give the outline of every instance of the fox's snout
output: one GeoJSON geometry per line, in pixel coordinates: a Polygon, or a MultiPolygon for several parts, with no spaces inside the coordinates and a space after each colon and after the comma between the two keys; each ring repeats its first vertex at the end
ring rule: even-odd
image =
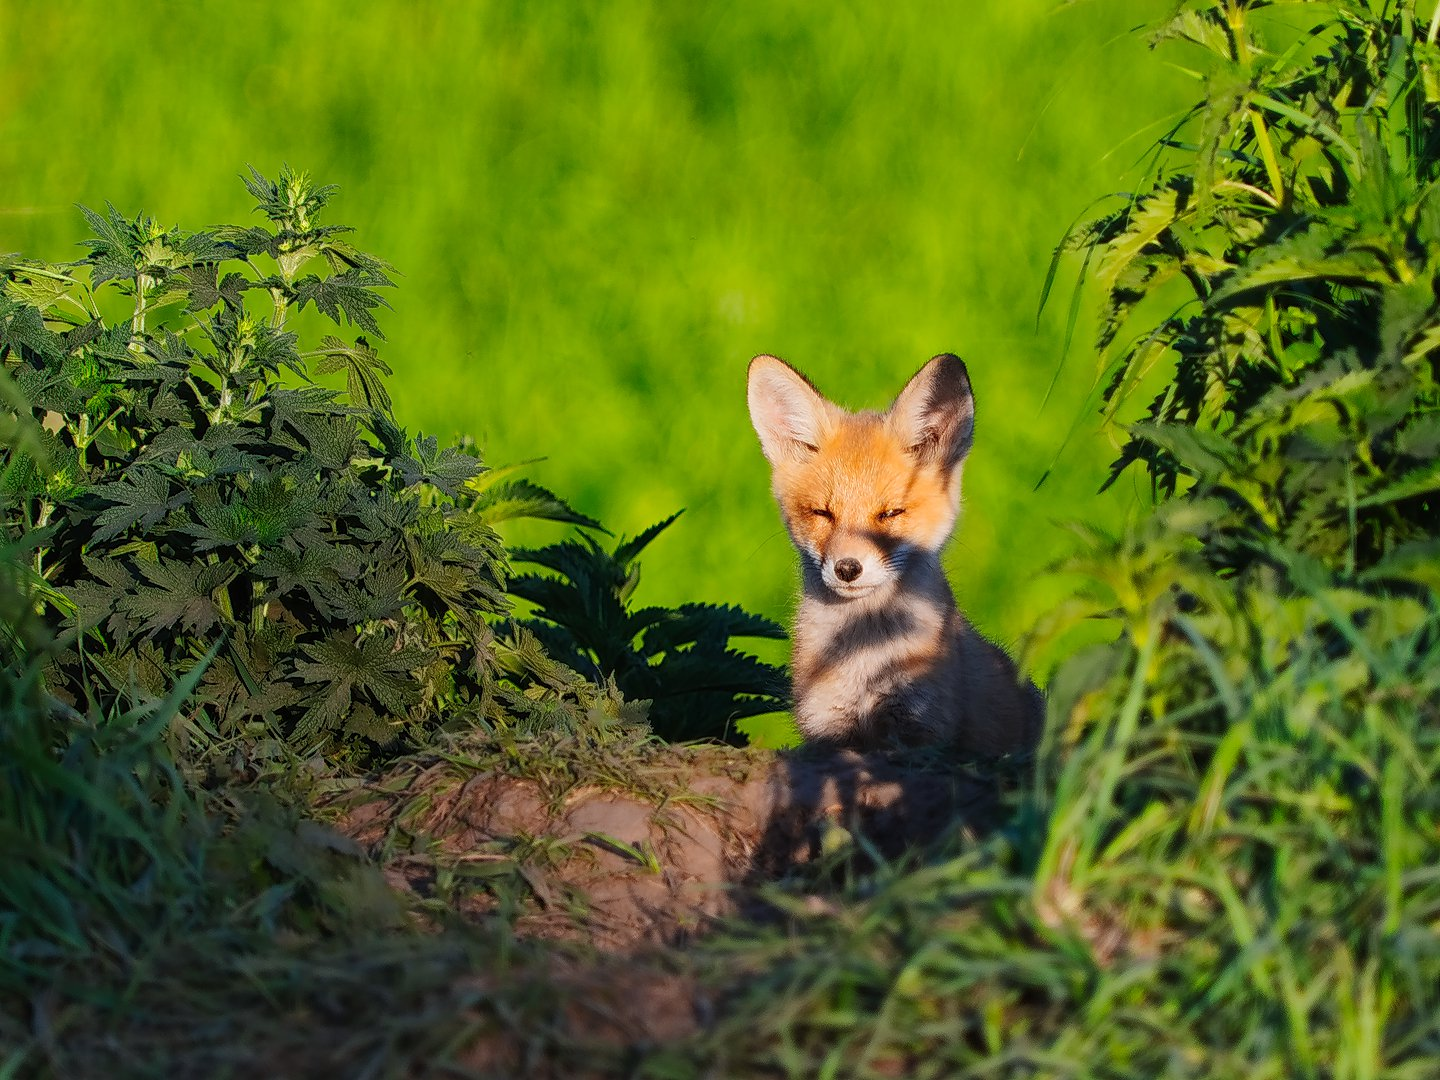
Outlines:
{"type": "Polygon", "coordinates": [[[840,558],[825,558],[820,562],[820,575],[823,582],[830,591],[841,596],[855,596],[870,593],[893,581],[896,576],[893,568],[885,559],[876,558],[863,560],[847,556],[840,558]]]}
{"type": "Polygon", "coordinates": [[[811,556],[820,580],[829,591],[843,597],[850,597],[871,593],[895,580],[904,564],[905,545],[887,537],[883,545],[874,538],[835,529],[825,538],[797,536],[797,545],[811,556]]]}

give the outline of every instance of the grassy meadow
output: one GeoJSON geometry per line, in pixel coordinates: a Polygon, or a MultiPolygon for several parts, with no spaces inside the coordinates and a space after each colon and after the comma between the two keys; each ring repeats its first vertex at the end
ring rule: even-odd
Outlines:
{"type": "MultiPolygon", "coordinates": [[[[84,231],[73,202],[155,213],[165,224],[244,220],[250,203],[235,176],[250,162],[272,175],[284,162],[342,188],[333,218],[357,225],[357,240],[404,274],[382,319],[398,417],[413,431],[476,437],[492,464],[544,457],[529,473],[617,532],[631,535],[683,506],[687,515],[646,553],[642,600],[734,602],[783,620],[794,592],[793,559],[769,497],[766,468],[744,411],[744,365],[754,352],[775,352],[806,370],[829,394],[852,406],[882,406],[929,355],[949,349],[967,358],[976,387],[980,423],[960,533],[948,559],[963,604],[990,634],[1013,642],[1069,587],[1037,573],[1068,546],[1060,519],[1116,523],[1139,496],[1132,485],[1095,496],[1114,448],[1083,403],[1094,382],[1088,303],[1068,363],[1061,360],[1074,263],[1062,268],[1056,295],[1037,324],[1036,311],[1052,247],[1098,193],[1123,190],[1143,153],[1195,86],[1129,30],[1168,12],[1169,0],[1011,0],[1005,4],[809,5],[247,3],[0,5],[5,94],[0,104],[0,154],[5,155],[0,251],[65,260],[84,231]]],[[[555,538],[556,526],[526,526],[508,535],[524,543],[555,538]]]]}

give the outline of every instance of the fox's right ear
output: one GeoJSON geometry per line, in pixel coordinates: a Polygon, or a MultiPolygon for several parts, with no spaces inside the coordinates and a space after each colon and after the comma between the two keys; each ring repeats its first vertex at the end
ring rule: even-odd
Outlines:
{"type": "Polygon", "coordinates": [[[778,358],[768,355],[758,355],[749,364],[747,393],[749,413],[767,459],[773,464],[786,460],[798,460],[816,452],[827,423],[828,412],[832,408],[803,375],[778,358]]]}

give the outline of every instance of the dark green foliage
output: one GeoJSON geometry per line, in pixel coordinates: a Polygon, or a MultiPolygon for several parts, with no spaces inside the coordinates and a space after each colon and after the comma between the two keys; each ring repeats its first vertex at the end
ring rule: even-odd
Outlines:
{"type": "MultiPolygon", "coordinates": [[[[0,846],[7,853],[0,870],[0,1016],[70,963],[83,963],[90,988],[127,970],[154,941],[205,927],[232,942],[252,934],[267,941],[278,925],[311,932],[343,924],[348,931],[398,924],[401,912],[375,870],[357,859],[358,850],[256,790],[212,797],[194,785],[169,749],[167,737],[188,725],[178,713],[215,650],[166,694],[123,713],[84,716],[46,693],[39,673],[50,644],[15,573],[17,550],[0,551],[0,616],[27,644],[22,654],[5,648],[0,673],[0,846]]],[[[14,1035],[0,1021],[0,1045],[14,1035]]]]}
{"type": "Polygon", "coordinates": [[[540,566],[552,573],[519,575],[510,584],[511,593],[536,605],[535,617],[523,621],[554,657],[599,681],[610,677],[627,699],[650,699],[649,722],[657,734],[666,739],[716,738],[738,743],[744,741],[733,725],[736,720],[784,709],[784,671],[730,647],[731,637],[784,638],[783,627],[735,607],[693,603],[674,609],[658,607],[631,608],[630,601],[640,577],[639,554],[678,517],[677,513],[608,551],[588,535],[546,547],[512,551],[512,560],[540,566]]]}
{"type": "Polygon", "coordinates": [[[1394,544],[1426,535],[1440,510],[1438,362],[1440,331],[1435,282],[1440,269],[1440,208],[1432,195],[1440,166],[1440,89],[1435,68],[1440,50],[1408,4],[1186,3],[1158,34],[1203,50],[1211,90],[1164,145],[1153,184],[1078,233],[1109,299],[1100,340],[1106,410],[1113,416],[1157,365],[1174,364],[1174,377],[1151,403],[1114,468],[1141,461],[1161,494],[1173,494],[1193,478],[1247,512],[1261,529],[1333,566],[1373,561],[1394,544]],[[1134,312],[1172,312],[1126,339],[1134,312]],[[1295,16],[1312,18],[1308,31],[1296,34],[1295,16]]]}
{"type": "MultiPolygon", "coordinates": [[[[504,553],[486,518],[490,498],[470,486],[483,469],[471,447],[441,447],[434,437],[412,437],[395,422],[382,380],[390,371],[364,336],[347,343],[329,334],[308,350],[291,327],[293,315],[312,305],[327,318],[381,337],[375,317],[391,268],[340,239],[348,229],[318,224],[332,191],[288,170],[273,182],[254,173],[247,183],[267,224],[187,233],[115,211],[83,213],[96,233],[86,259],[59,267],[9,260],[0,297],[0,354],[27,410],[44,423],[43,456],[22,442],[3,449],[5,537],[29,539],[31,585],[73,636],[48,673],[52,691],[84,709],[139,690],[162,696],[214,645],[218,650],[195,694],[224,734],[258,723],[279,729],[298,749],[369,751],[448,722],[510,723],[548,710],[551,698],[615,711],[608,696],[557,670],[545,676],[546,693],[524,693],[500,678],[487,617],[506,613],[504,553]],[[322,388],[312,377],[344,371],[347,393],[322,388]]],[[[569,510],[551,495],[551,517],[569,510]]],[[[537,673],[521,671],[515,677],[527,687],[537,673]]],[[[511,486],[511,498],[537,494],[511,486]]]]}

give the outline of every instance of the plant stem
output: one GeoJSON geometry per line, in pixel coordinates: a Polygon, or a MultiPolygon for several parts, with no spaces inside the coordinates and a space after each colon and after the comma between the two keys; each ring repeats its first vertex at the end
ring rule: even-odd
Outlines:
{"type": "MultiPolygon", "coordinates": [[[[146,294],[147,290],[153,283],[153,279],[143,272],[138,272],[135,279],[136,285],[136,303],[133,318],[133,333],[137,336],[143,336],[146,328],[146,319],[147,305],[146,294]]],[[[132,348],[136,344],[132,341],[132,348]]]]}

